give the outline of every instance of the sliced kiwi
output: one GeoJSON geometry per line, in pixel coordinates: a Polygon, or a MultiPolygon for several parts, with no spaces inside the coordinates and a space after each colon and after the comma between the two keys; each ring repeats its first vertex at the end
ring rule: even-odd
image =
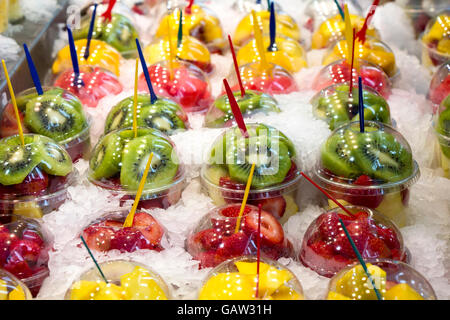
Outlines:
{"type": "Polygon", "coordinates": [[[39,151],[40,158],[40,162],[39,166],[45,170],[48,174],[59,176],[65,176],[72,171],[72,161],[70,156],[67,151],[50,138],[43,136],[35,135],[35,140],[37,144],[39,151]]]}
{"type": "Polygon", "coordinates": [[[97,145],[94,150],[90,160],[91,178],[98,180],[104,178],[108,178],[113,176],[120,172],[124,143],[124,141],[119,134],[113,132],[105,136],[97,145]]]}
{"type": "MultiPolygon", "coordinates": [[[[23,146],[19,140],[15,145],[12,139],[10,139],[8,144],[5,139],[0,142],[0,184],[5,185],[13,185],[21,183],[26,177],[39,163],[39,151],[34,143],[28,140],[24,144],[23,146]]],[[[14,136],[11,138],[18,140],[18,136],[14,136]]]]}
{"type": "MultiPolygon", "coordinates": [[[[16,97],[17,106],[20,111],[25,112],[26,108],[26,104],[31,100],[39,96],[37,92],[34,92],[26,95],[20,95],[16,97]]],[[[59,88],[52,88],[44,92],[47,95],[62,95],[64,91],[63,89],[59,88]]]]}
{"type": "Polygon", "coordinates": [[[318,102],[317,111],[319,116],[327,119],[329,123],[329,127],[332,131],[340,124],[350,121],[348,114],[348,101],[343,101],[339,99],[335,94],[331,97],[321,97],[318,102]]]}
{"type": "MultiPolygon", "coordinates": [[[[105,128],[104,133],[106,134],[113,131],[118,129],[132,127],[133,123],[133,97],[127,97],[112,108],[107,116],[105,123],[105,128]]],[[[139,115],[142,105],[139,100],[139,94],[138,97],[137,110],[137,115],[139,115]]]]}
{"type": "Polygon", "coordinates": [[[166,134],[170,135],[181,130],[185,130],[186,127],[182,119],[174,112],[169,109],[162,103],[156,103],[153,105],[147,106],[141,110],[140,116],[138,121],[138,125],[142,127],[149,127],[157,129],[161,131],[166,134]]]}
{"type": "Polygon", "coordinates": [[[117,13],[113,13],[111,23],[108,24],[104,24],[102,32],[102,40],[109,44],[115,48],[121,53],[125,53],[136,50],[136,45],[135,40],[138,36],[137,32],[131,21],[123,15],[117,13]]]}
{"type": "Polygon", "coordinates": [[[277,129],[260,123],[256,129],[256,135],[260,136],[267,133],[269,137],[270,141],[274,139],[284,143],[287,147],[289,152],[289,156],[292,157],[296,155],[295,147],[289,138],[280,131],[277,129]]]}
{"type": "Polygon", "coordinates": [[[145,169],[149,157],[152,152],[154,153],[151,166],[146,179],[145,187],[155,189],[169,184],[173,181],[178,169],[178,159],[173,158],[176,154],[173,154],[173,147],[169,141],[153,135],[146,135],[129,141],[124,147],[121,172],[120,177],[121,184],[126,188],[130,190],[137,190],[145,169]]]}

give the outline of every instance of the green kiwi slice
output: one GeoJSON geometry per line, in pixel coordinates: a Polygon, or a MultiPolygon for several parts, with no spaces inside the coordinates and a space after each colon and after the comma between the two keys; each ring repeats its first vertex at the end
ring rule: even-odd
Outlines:
{"type": "Polygon", "coordinates": [[[168,185],[172,183],[178,169],[178,159],[174,158],[177,155],[173,154],[173,147],[169,141],[152,135],[147,135],[130,140],[124,147],[120,177],[121,185],[130,190],[137,190],[145,169],[149,157],[152,152],[154,153],[151,166],[146,180],[145,187],[154,189],[168,185]]]}
{"type": "Polygon", "coordinates": [[[170,135],[175,133],[187,129],[184,123],[176,113],[166,108],[163,103],[157,103],[157,102],[153,105],[147,106],[141,110],[140,116],[138,121],[138,125],[142,127],[149,127],[157,129],[161,131],[166,134],[170,135]]]}
{"type": "MultiPolygon", "coordinates": [[[[26,108],[26,104],[31,100],[39,96],[37,92],[34,92],[26,95],[20,95],[16,97],[16,100],[18,108],[21,112],[25,112],[26,108]]],[[[44,92],[44,94],[49,95],[62,95],[64,91],[63,89],[59,88],[52,88],[44,92]]]]}
{"type": "Polygon", "coordinates": [[[91,178],[98,180],[104,178],[108,178],[113,176],[120,172],[121,160],[122,162],[123,146],[124,142],[120,135],[116,133],[110,133],[104,137],[97,145],[94,150],[90,160],[91,178]]]}
{"type": "Polygon", "coordinates": [[[260,136],[263,135],[268,134],[269,139],[273,141],[273,139],[278,140],[286,145],[288,149],[289,155],[290,157],[294,157],[296,154],[295,147],[291,140],[285,135],[280,131],[277,129],[260,123],[256,129],[256,135],[260,136]]]}
{"type": "MultiPolygon", "coordinates": [[[[450,95],[448,95],[441,104],[441,108],[444,110],[440,114],[437,123],[437,127],[436,129],[438,133],[445,137],[450,137],[450,95]]],[[[439,140],[442,152],[446,157],[450,158],[450,145],[448,139],[440,138],[439,140]]]]}
{"type": "Polygon", "coordinates": [[[34,140],[37,142],[37,146],[39,150],[40,159],[40,163],[39,165],[43,170],[49,174],[59,176],[65,176],[72,171],[72,161],[70,156],[67,151],[50,138],[44,136],[36,135],[34,140]]]}

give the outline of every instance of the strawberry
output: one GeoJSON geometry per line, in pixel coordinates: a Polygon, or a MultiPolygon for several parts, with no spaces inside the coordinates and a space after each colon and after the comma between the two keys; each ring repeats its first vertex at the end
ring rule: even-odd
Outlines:
{"type": "MultiPolygon", "coordinates": [[[[1,115],[0,126],[0,137],[8,137],[19,133],[17,122],[13,105],[12,104],[8,104],[1,115]]],[[[23,133],[28,133],[27,127],[24,124],[24,114],[19,111],[19,117],[22,125],[23,133]]]]}
{"type": "Polygon", "coordinates": [[[48,184],[49,179],[47,174],[36,166],[25,178],[21,184],[14,185],[15,190],[21,195],[39,195],[46,191],[48,184]]]}
{"type": "Polygon", "coordinates": [[[233,234],[230,236],[224,238],[223,241],[219,246],[217,250],[217,255],[220,257],[229,258],[237,256],[243,255],[247,248],[249,243],[249,237],[243,232],[239,232],[233,234]]]}
{"type": "Polygon", "coordinates": [[[317,254],[325,258],[330,259],[333,255],[333,247],[329,244],[324,241],[320,240],[314,243],[309,246],[311,250],[315,252],[317,254]]]}
{"type": "Polygon", "coordinates": [[[237,218],[233,217],[229,217],[231,218],[211,218],[211,224],[213,229],[217,232],[226,236],[231,235],[235,231],[237,220],[237,218]]]}
{"type": "Polygon", "coordinates": [[[329,241],[333,239],[342,231],[338,217],[335,213],[327,213],[323,214],[317,218],[316,224],[321,235],[324,240],[329,241]]]}
{"type": "Polygon", "coordinates": [[[123,226],[123,222],[118,221],[114,220],[104,220],[99,223],[94,225],[95,226],[99,226],[110,227],[114,229],[117,228],[122,228],[123,226]]]}
{"type": "Polygon", "coordinates": [[[367,219],[363,220],[362,219],[358,219],[347,226],[347,229],[351,237],[357,248],[360,253],[362,252],[367,242],[367,240],[369,236],[370,231],[369,224],[367,219]]]}
{"type": "Polygon", "coordinates": [[[151,244],[155,246],[159,245],[164,232],[163,228],[160,225],[157,220],[152,217],[151,215],[144,212],[137,212],[134,217],[133,226],[140,230],[144,236],[151,244]]]}
{"type": "Polygon", "coordinates": [[[214,229],[207,229],[201,231],[195,236],[199,238],[199,239],[202,246],[203,250],[206,250],[217,249],[222,242],[224,238],[221,234],[214,229]]]}
{"type": "Polygon", "coordinates": [[[134,228],[127,227],[115,232],[114,236],[111,240],[110,245],[110,249],[117,249],[123,251],[132,252],[139,249],[151,249],[152,246],[146,239],[140,231],[134,228]]]}
{"type": "Polygon", "coordinates": [[[377,236],[370,235],[368,239],[366,249],[364,252],[364,256],[368,258],[386,258],[390,256],[390,249],[385,245],[384,241],[376,237],[377,236]]]}
{"type": "Polygon", "coordinates": [[[206,268],[214,267],[226,259],[220,257],[217,255],[215,250],[211,250],[209,251],[201,252],[193,257],[194,260],[196,260],[200,261],[199,268],[199,269],[206,268]]]}
{"type": "Polygon", "coordinates": [[[3,265],[6,261],[10,253],[11,248],[18,240],[17,236],[15,234],[7,232],[1,232],[0,235],[0,265],[3,265]]]}
{"type": "Polygon", "coordinates": [[[344,255],[345,257],[352,258],[356,258],[356,256],[350,243],[344,231],[343,231],[337,235],[333,243],[333,249],[336,255],[344,255]]]}
{"type": "Polygon", "coordinates": [[[41,247],[36,243],[32,241],[26,240],[19,240],[12,245],[10,249],[11,249],[10,254],[8,258],[8,262],[11,259],[15,261],[26,261],[33,264],[37,262],[41,252],[41,247]]]}
{"type": "MultiPolygon", "coordinates": [[[[241,206],[241,204],[237,204],[235,205],[230,205],[220,210],[219,214],[225,217],[238,217],[240,212],[241,206]]],[[[252,211],[252,208],[251,208],[247,206],[244,209],[243,215],[245,215],[252,211]]]]}
{"type": "Polygon", "coordinates": [[[245,186],[244,184],[233,181],[230,177],[221,177],[219,180],[219,186],[229,190],[223,191],[222,190],[222,195],[227,202],[240,202],[241,199],[242,201],[243,196],[243,192],[233,192],[233,190],[245,190],[245,186]]]}
{"type": "Polygon", "coordinates": [[[286,207],[286,202],[283,196],[279,196],[277,197],[269,198],[258,200],[253,200],[252,203],[253,205],[257,206],[260,204],[262,205],[261,209],[272,214],[275,218],[279,219],[284,215],[286,207]]]}
{"type": "MultiPolygon", "coordinates": [[[[390,84],[388,81],[387,75],[382,71],[372,67],[361,67],[360,70],[360,75],[362,78],[362,84],[371,88],[372,88],[385,98],[387,99],[390,94],[390,84]]],[[[356,82],[357,84],[357,80],[355,78],[356,82]]]]}
{"type": "Polygon", "coordinates": [[[23,240],[26,240],[34,242],[41,247],[44,245],[44,241],[43,240],[37,231],[30,229],[28,229],[23,232],[22,237],[23,240]]]}
{"type": "Polygon", "coordinates": [[[162,202],[162,198],[153,198],[155,199],[150,199],[140,200],[137,208],[140,209],[148,209],[146,210],[157,208],[164,209],[164,205],[162,202]]]}
{"type": "MultiPolygon", "coordinates": [[[[261,211],[261,244],[273,245],[281,243],[284,239],[284,233],[283,229],[281,225],[276,219],[273,215],[265,211],[261,211]]],[[[243,225],[242,230],[249,236],[258,234],[258,211],[251,211],[243,217],[243,225]]]]}
{"type": "Polygon", "coordinates": [[[32,269],[30,267],[26,261],[20,260],[22,261],[16,261],[18,260],[11,259],[2,267],[20,279],[25,279],[30,277],[34,274],[32,269]]]}
{"type": "Polygon", "coordinates": [[[377,226],[376,228],[378,236],[387,245],[389,249],[400,249],[400,243],[393,229],[381,226],[377,226]]]}
{"type": "MultiPolygon", "coordinates": [[[[344,200],[354,205],[358,205],[365,206],[371,208],[377,208],[383,200],[383,191],[378,189],[349,189],[348,194],[350,195],[346,195],[344,200]]],[[[362,175],[355,180],[353,184],[359,186],[365,187],[372,186],[374,183],[370,177],[366,175],[362,175]]]]}
{"type": "Polygon", "coordinates": [[[115,234],[113,229],[109,227],[103,227],[94,225],[90,226],[83,231],[83,235],[89,248],[93,250],[100,251],[108,251],[111,246],[111,241],[113,237],[114,239],[115,234]]]}

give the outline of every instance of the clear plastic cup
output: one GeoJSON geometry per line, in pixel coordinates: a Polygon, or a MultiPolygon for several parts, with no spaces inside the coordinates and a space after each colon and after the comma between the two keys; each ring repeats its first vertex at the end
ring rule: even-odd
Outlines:
{"type": "MultiPolygon", "coordinates": [[[[412,157],[411,148],[403,136],[389,125],[378,122],[365,120],[364,124],[365,128],[364,133],[360,132],[360,121],[347,123],[336,129],[322,146],[319,160],[315,170],[315,176],[320,186],[343,204],[364,206],[376,210],[390,219],[399,227],[405,227],[408,217],[409,189],[418,179],[420,175],[418,164],[412,157]]],[[[329,205],[335,206],[330,200],[329,205]]]]}
{"type": "Polygon", "coordinates": [[[114,131],[102,137],[94,148],[90,161],[90,167],[88,173],[88,178],[90,182],[99,187],[110,191],[112,195],[121,196],[121,206],[127,201],[132,202],[135,198],[139,183],[151,152],[153,152],[152,167],[149,171],[143,191],[137,209],[166,208],[178,202],[185,184],[185,168],[179,161],[174,144],[169,138],[158,130],[150,128],[138,128],[136,139],[132,128],[127,128],[114,131]],[[133,171],[136,167],[137,172],[133,171]]]}
{"type": "MultiPolygon", "coordinates": [[[[165,134],[170,135],[185,131],[189,128],[188,116],[182,107],[170,99],[159,97],[152,106],[151,101],[150,94],[139,94],[137,98],[137,125],[140,127],[153,128],[159,130],[165,134]]],[[[111,109],[106,118],[104,134],[120,129],[129,128],[133,126],[134,97],[130,96],[122,100],[111,109]]]]}
{"type": "Polygon", "coordinates": [[[450,60],[440,66],[433,76],[431,81],[429,90],[428,95],[429,100],[433,103],[433,111],[436,112],[439,106],[442,102],[450,93],[450,60]]]}
{"type": "Polygon", "coordinates": [[[391,93],[392,84],[386,73],[379,67],[371,63],[358,59],[358,72],[354,67],[351,73],[350,65],[345,58],[331,63],[323,68],[316,77],[312,85],[312,89],[318,91],[335,84],[342,84],[350,81],[353,76],[353,83],[357,85],[358,83],[358,76],[361,76],[363,85],[368,87],[376,91],[386,99],[388,99],[391,93]]]}
{"type": "Polygon", "coordinates": [[[5,157],[0,162],[9,164],[15,161],[19,164],[23,164],[22,170],[13,175],[12,170],[8,165],[2,165],[0,169],[0,214],[13,214],[34,218],[38,218],[59,208],[68,198],[67,188],[76,182],[77,172],[73,167],[69,154],[59,145],[47,137],[37,135],[27,134],[23,136],[26,144],[22,146],[18,135],[0,140],[0,147],[4,152],[5,157]],[[7,156],[17,158],[13,160],[7,156]]]}
{"type": "MultiPolygon", "coordinates": [[[[365,261],[373,282],[381,295],[383,300],[437,300],[436,295],[433,289],[427,280],[418,272],[410,266],[402,262],[385,259],[374,259],[365,261]]],[[[372,283],[368,278],[361,265],[357,263],[344,269],[343,269],[330,280],[326,299],[331,300],[378,300],[372,283]]]]}
{"type": "Polygon", "coordinates": [[[251,166],[251,162],[256,164],[251,186],[248,197],[247,204],[256,205],[262,204],[262,209],[272,214],[283,223],[292,215],[298,211],[296,195],[300,174],[295,156],[296,152],[293,144],[283,133],[272,127],[262,124],[248,123],[246,125],[250,138],[243,137],[238,127],[227,128],[215,141],[208,154],[208,159],[201,169],[201,180],[204,190],[212,199],[215,205],[219,206],[229,203],[242,203],[251,166]]]}
{"type": "Polygon", "coordinates": [[[131,227],[124,227],[123,225],[129,213],[129,210],[118,210],[120,211],[107,212],[87,226],[83,228],[82,234],[90,249],[95,251],[106,252],[116,249],[122,252],[133,252],[137,250],[144,249],[159,251],[165,250],[161,245],[161,241],[166,235],[166,231],[163,227],[151,214],[144,212],[136,212],[134,216],[133,222],[131,227]]]}
{"type": "MultiPolygon", "coordinates": [[[[186,112],[201,113],[206,112],[213,101],[211,93],[211,89],[208,78],[204,72],[196,66],[190,63],[179,61],[174,61],[173,65],[172,76],[170,69],[171,67],[169,61],[162,61],[148,67],[148,69],[154,90],[157,95],[171,99],[183,107],[186,112]]],[[[147,84],[143,73],[139,78],[139,90],[149,92],[147,84]]]]}
{"type": "MultiPolygon", "coordinates": [[[[256,11],[254,12],[265,10],[269,10],[267,1],[263,1],[245,0],[235,0],[232,6],[233,10],[234,9],[244,13],[251,13],[252,10],[256,11]]],[[[276,12],[282,11],[282,7],[279,4],[274,2],[274,4],[276,12]]]]}
{"type": "Polygon", "coordinates": [[[49,274],[48,264],[49,258],[48,253],[52,246],[53,240],[51,236],[41,223],[36,220],[22,217],[12,214],[0,214],[0,244],[2,248],[0,259],[0,267],[11,273],[22,281],[27,286],[34,297],[38,294],[42,283],[49,274]]]}
{"type": "Polygon", "coordinates": [[[345,206],[354,216],[350,216],[340,208],[334,208],[320,215],[310,224],[303,238],[299,259],[303,264],[322,276],[331,277],[345,267],[358,261],[356,256],[339,222],[339,217],[343,221],[364,260],[365,259],[384,258],[409,262],[410,258],[403,242],[403,238],[398,228],[388,218],[374,210],[365,207],[355,206],[345,206]]]}
{"type": "Polygon", "coordinates": [[[176,37],[172,37],[169,42],[169,37],[156,39],[150,44],[144,48],[143,54],[148,64],[152,65],[162,61],[166,61],[170,60],[170,42],[172,45],[173,56],[176,56],[177,60],[183,61],[194,64],[203,71],[209,74],[215,69],[211,61],[211,55],[207,47],[197,39],[191,36],[185,35],[182,39],[180,46],[178,46],[176,37]]]}
{"type": "MultiPolygon", "coordinates": [[[[236,227],[240,210],[241,204],[228,204],[213,209],[208,214],[204,216],[191,232],[186,241],[185,246],[188,253],[192,255],[193,259],[200,261],[199,268],[205,268],[214,267],[223,262],[229,259],[246,255],[257,255],[258,231],[258,207],[246,204],[238,231],[236,233],[236,227]]],[[[294,252],[293,247],[284,232],[282,226],[272,214],[262,209],[261,214],[261,227],[260,250],[262,256],[275,260],[284,257],[294,257],[294,252]]]]}
{"type": "Polygon", "coordinates": [[[31,300],[32,296],[29,290],[23,282],[16,277],[10,273],[0,268],[0,300],[31,300]]]}
{"type": "Polygon", "coordinates": [[[74,281],[65,294],[65,300],[167,300],[171,298],[169,288],[162,278],[148,266],[133,261],[117,260],[113,260],[98,264],[108,282],[107,284],[95,266],[86,271],[80,276],[78,280],[74,281]]]}
{"type": "MultiPolygon", "coordinates": [[[[265,55],[268,62],[280,66],[290,72],[294,73],[299,71],[303,68],[307,67],[306,55],[305,51],[298,41],[282,36],[277,36],[275,40],[275,47],[271,50],[267,49],[265,55]]],[[[240,48],[237,53],[237,57],[238,65],[243,65],[254,62],[257,62],[261,60],[255,39],[251,39],[240,48]]],[[[263,36],[264,48],[269,48],[270,44],[270,38],[268,34],[263,36]]]]}
{"type": "MultiPolygon", "coordinates": [[[[260,112],[266,113],[275,112],[281,112],[277,105],[278,105],[277,101],[270,95],[256,91],[250,90],[247,89],[243,98],[240,91],[234,91],[233,93],[243,116],[245,118],[260,112]]],[[[209,109],[205,117],[205,126],[207,127],[214,128],[229,127],[235,124],[235,120],[227,95],[224,94],[216,99],[209,109]]]]}
{"type": "MultiPolygon", "coordinates": [[[[346,82],[344,83],[334,84],[320,91],[312,98],[310,103],[313,107],[313,112],[315,116],[326,121],[329,125],[329,129],[333,130],[345,123],[353,121],[359,121],[359,93],[358,82],[354,82],[351,96],[349,93],[350,84],[346,82]]],[[[365,120],[377,121],[388,124],[391,124],[390,108],[386,100],[375,91],[368,87],[363,85],[364,117],[365,120]]]]}
{"type": "MultiPolygon", "coordinates": [[[[19,93],[16,97],[19,114],[21,120],[24,133],[34,133],[43,135],[53,139],[66,149],[74,162],[81,158],[85,157],[90,148],[90,131],[91,121],[85,114],[80,100],[73,94],[63,89],[55,87],[42,87],[44,94],[39,97],[35,88],[30,88],[19,93]],[[59,109],[53,108],[43,110],[44,106],[48,105],[52,106],[59,105],[59,109]],[[44,120],[48,122],[47,128],[43,124],[44,120]],[[43,119],[39,118],[44,110],[43,119]]],[[[0,137],[4,138],[18,133],[17,119],[11,102],[10,100],[0,116],[0,137]]]]}
{"type": "MultiPolygon", "coordinates": [[[[309,0],[305,8],[305,13],[308,18],[305,23],[304,27],[311,31],[315,31],[322,23],[331,18],[337,15],[339,15],[339,11],[336,5],[333,1],[323,0],[309,0]]],[[[350,13],[358,16],[362,16],[362,9],[356,0],[346,1],[350,13]]]]}
{"type": "Polygon", "coordinates": [[[438,161],[441,167],[444,172],[444,176],[450,179],[450,95],[448,95],[447,98],[442,101],[439,111],[434,120],[434,126],[435,132],[439,146],[438,161]]]}
{"type": "Polygon", "coordinates": [[[100,67],[81,65],[78,78],[72,69],[68,69],[63,72],[53,76],[50,84],[68,91],[79,98],[84,107],[96,108],[101,99],[109,95],[116,95],[122,92],[123,88],[117,76],[109,71],[100,67]]]}
{"type": "Polygon", "coordinates": [[[422,64],[432,72],[436,71],[439,66],[450,59],[450,8],[441,12],[435,17],[429,21],[422,37],[422,64]]]}
{"type": "MultiPolygon", "coordinates": [[[[383,70],[388,75],[391,80],[395,79],[399,74],[399,70],[396,65],[395,55],[391,49],[383,42],[377,38],[368,36],[364,44],[361,44],[359,41],[355,43],[355,58],[364,60],[377,66],[383,70]]],[[[348,57],[347,40],[338,40],[331,46],[329,48],[325,54],[322,63],[323,65],[327,65],[338,60],[345,59],[351,62],[351,57],[348,57]]]]}
{"type": "MultiPolygon", "coordinates": [[[[259,62],[254,62],[241,66],[240,69],[241,80],[245,90],[253,90],[272,95],[277,94],[286,94],[298,91],[298,87],[295,79],[288,71],[277,65],[270,64],[270,70],[263,70],[259,62]]],[[[240,90],[234,70],[232,71],[227,78],[232,90],[235,91],[240,90]]]]}
{"type": "Polygon", "coordinates": [[[259,280],[257,274],[257,260],[255,256],[245,256],[229,260],[220,264],[209,273],[199,291],[198,300],[304,300],[303,291],[301,284],[292,271],[279,263],[273,260],[261,258],[259,265],[259,280]]]}

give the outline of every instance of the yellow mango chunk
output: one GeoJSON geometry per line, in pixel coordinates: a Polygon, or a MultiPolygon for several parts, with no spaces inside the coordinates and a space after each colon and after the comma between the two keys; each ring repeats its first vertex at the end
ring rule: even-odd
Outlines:
{"type": "Polygon", "coordinates": [[[199,295],[199,300],[250,300],[255,298],[255,289],[253,276],[237,273],[219,273],[208,280],[203,287],[199,295]]]}
{"type": "Polygon", "coordinates": [[[123,300],[124,298],[124,292],[123,288],[114,284],[110,283],[108,283],[108,284],[102,287],[94,296],[94,300],[123,300]]]}
{"type": "MultiPolygon", "coordinates": [[[[237,261],[239,262],[235,262],[236,267],[237,267],[239,272],[243,274],[250,275],[256,275],[257,273],[257,263],[253,262],[249,262],[237,261]]],[[[270,265],[266,264],[267,263],[260,262],[260,273],[265,273],[269,269],[270,265]]]]}
{"type": "Polygon", "coordinates": [[[7,300],[8,298],[8,289],[6,281],[0,279],[0,300],[7,300]]]}
{"type": "Polygon", "coordinates": [[[435,40],[440,40],[449,35],[450,33],[450,16],[444,14],[437,17],[436,20],[432,26],[427,34],[425,34],[423,40],[426,42],[431,42],[435,40]]]}
{"type": "Polygon", "coordinates": [[[297,293],[294,289],[289,287],[285,285],[281,285],[270,297],[274,300],[303,300],[304,298],[303,296],[297,293]]]}
{"type": "Polygon", "coordinates": [[[409,285],[405,283],[401,283],[394,286],[390,289],[385,292],[384,297],[387,300],[424,300],[424,298],[418,293],[409,285]]]}
{"type": "Polygon", "coordinates": [[[447,53],[445,54],[450,54],[450,39],[446,38],[447,39],[441,39],[438,43],[437,50],[440,52],[447,53]]]}
{"type": "Polygon", "coordinates": [[[343,295],[333,291],[331,291],[328,293],[327,300],[352,300],[346,296],[343,295]]]}
{"type": "MultiPolygon", "coordinates": [[[[336,293],[338,293],[348,297],[354,300],[377,300],[377,297],[370,280],[367,276],[362,266],[361,265],[357,265],[343,275],[336,283],[336,293]]],[[[367,264],[367,268],[372,277],[376,287],[381,295],[384,294],[386,286],[386,272],[380,268],[371,264],[367,264]]]]}
{"type": "Polygon", "coordinates": [[[259,294],[265,296],[270,296],[279,288],[284,284],[288,282],[292,278],[292,274],[287,270],[279,270],[273,267],[269,267],[267,271],[263,273],[260,273],[259,286],[259,294]]]}
{"type": "Polygon", "coordinates": [[[70,294],[70,299],[73,300],[93,300],[97,292],[101,289],[106,286],[106,283],[102,281],[90,281],[82,280],[77,282],[72,286],[70,294]]]}
{"type": "Polygon", "coordinates": [[[9,294],[9,300],[24,300],[26,299],[24,290],[23,290],[21,286],[18,286],[12,290],[9,294]]]}
{"type": "Polygon", "coordinates": [[[168,300],[163,290],[159,286],[148,271],[140,266],[136,266],[132,273],[124,274],[121,278],[121,285],[123,289],[125,298],[128,300],[168,300]]]}

